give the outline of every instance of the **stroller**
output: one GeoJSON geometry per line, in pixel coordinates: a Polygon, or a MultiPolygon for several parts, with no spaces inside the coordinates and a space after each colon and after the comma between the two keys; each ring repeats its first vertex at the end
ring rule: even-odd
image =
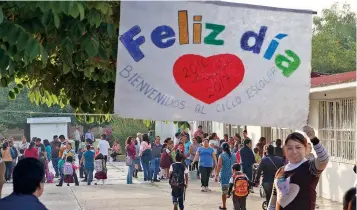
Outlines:
{"type": "Polygon", "coordinates": [[[262,204],[262,208],[263,210],[267,210],[268,206],[268,201],[266,199],[266,195],[263,187],[260,183],[259,192],[260,190],[260,197],[264,199],[263,203],[262,204]]]}

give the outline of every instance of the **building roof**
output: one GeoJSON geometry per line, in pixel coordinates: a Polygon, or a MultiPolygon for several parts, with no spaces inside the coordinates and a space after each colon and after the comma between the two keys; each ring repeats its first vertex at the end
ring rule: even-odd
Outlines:
{"type": "Polygon", "coordinates": [[[348,72],[336,74],[328,75],[311,75],[311,87],[317,87],[326,86],[344,83],[352,82],[356,81],[356,71],[352,71],[354,72],[348,72]]]}

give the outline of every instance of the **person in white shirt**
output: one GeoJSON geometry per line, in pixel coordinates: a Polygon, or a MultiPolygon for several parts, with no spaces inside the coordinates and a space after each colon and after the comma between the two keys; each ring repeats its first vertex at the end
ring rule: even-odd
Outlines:
{"type": "Polygon", "coordinates": [[[105,164],[106,164],[108,156],[108,153],[110,146],[107,140],[106,139],[106,134],[101,134],[101,139],[98,143],[97,149],[98,147],[101,155],[102,154],[104,156],[105,164]]]}
{"type": "Polygon", "coordinates": [[[85,135],[85,140],[86,142],[88,138],[89,139],[92,141],[88,143],[92,144],[95,140],[93,133],[92,134],[91,129],[88,129],[87,133],[85,135]]]}
{"type": "Polygon", "coordinates": [[[75,149],[75,152],[78,153],[79,146],[81,138],[80,139],[80,134],[79,127],[77,126],[74,132],[75,149]]]}

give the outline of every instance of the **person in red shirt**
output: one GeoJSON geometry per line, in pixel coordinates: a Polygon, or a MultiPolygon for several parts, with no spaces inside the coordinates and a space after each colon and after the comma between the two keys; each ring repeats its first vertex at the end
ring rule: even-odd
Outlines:
{"type": "Polygon", "coordinates": [[[38,159],[39,157],[38,151],[35,147],[35,142],[32,141],[27,149],[25,149],[24,153],[24,157],[27,158],[34,158],[38,159]]]}

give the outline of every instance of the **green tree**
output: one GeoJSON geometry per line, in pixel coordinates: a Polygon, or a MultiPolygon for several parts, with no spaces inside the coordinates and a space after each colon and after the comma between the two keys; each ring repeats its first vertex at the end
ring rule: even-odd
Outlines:
{"type": "MultiPolygon", "coordinates": [[[[117,44],[120,6],[120,2],[51,1],[47,2],[28,2],[9,1],[0,3],[0,83],[3,88],[14,82],[25,85],[29,90],[29,99],[37,104],[46,104],[50,106],[57,104],[62,108],[69,103],[75,112],[88,113],[112,113],[114,103],[114,89],[117,49],[117,44]]],[[[21,90],[16,87],[8,93],[12,100],[16,98],[21,90]]],[[[99,116],[98,121],[108,120],[108,116],[99,116]]],[[[94,122],[94,117],[86,117],[89,122],[94,122]]]]}
{"type": "Polygon", "coordinates": [[[0,88],[0,123],[9,128],[23,128],[27,121],[27,118],[36,117],[71,117],[71,121],[74,125],[79,123],[73,115],[59,115],[55,113],[72,113],[72,109],[68,106],[61,108],[57,105],[53,105],[52,108],[42,104],[37,105],[29,100],[28,95],[28,91],[29,90],[25,89],[19,93],[18,93],[16,102],[8,99],[8,94],[9,90],[13,89],[13,85],[9,86],[11,87],[5,88],[0,88]],[[53,113],[51,114],[40,114],[43,113],[53,113]]]}
{"type": "Polygon", "coordinates": [[[349,4],[344,4],[341,9],[340,4],[336,3],[330,7],[332,8],[322,10],[322,16],[316,16],[313,20],[314,26],[312,44],[312,70],[316,72],[327,73],[338,73],[351,71],[355,71],[356,65],[356,13],[352,12],[349,4]]]}
{"type": "MultiPolygon", "coordinates": [[[[110,140],[118,140],[122,148],[124,148],[126,139],[128,136],[136,137],[137,132],[144,133],[148,131],[148,129],[145,125],[142,120],[128,119],[121,118],[117,117],[114,117],[111,121],[112,132],[112,136],[115,138],[110,140]]],[[[112,145],[112,141],[110,142],[112,145]]]]}

